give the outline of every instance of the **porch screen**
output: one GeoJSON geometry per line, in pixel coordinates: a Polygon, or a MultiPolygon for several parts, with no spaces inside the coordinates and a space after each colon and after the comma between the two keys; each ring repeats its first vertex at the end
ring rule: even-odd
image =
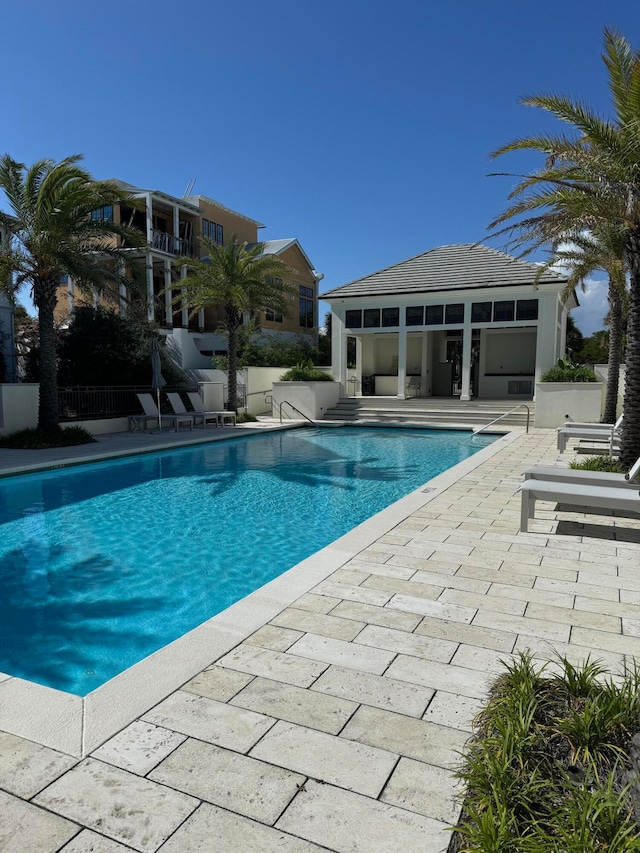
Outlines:
{"type": "Polygon", "coordinates": [[[422,306],[410,306],[406,308],[406,326],[423,325],[423,316],[424,310],[422,306]]]}
{"type": "Polygon", "coordinates": [[[382,327],[394,327],[399,326],[399,308],[382,308],[382,327]]]}
{"type": "Polygon", "coordinates": [[[347,310],[345,313],[345,323],[346,327],[351,328],[362,328],[362,310],[347,310]]]}
{"type": "Polygon", "coordinates": [[[444,305],[435,305],[431,306],[426,306],[425,313],[425,325],[439,325],[443,324],[444,309],[444,305]]]}
{"type": "Polygon", "coordinates": [[[367,328],[380,327],[381,322],[380,317],[380,309],[364,309],[364,327],[367,328]]]}

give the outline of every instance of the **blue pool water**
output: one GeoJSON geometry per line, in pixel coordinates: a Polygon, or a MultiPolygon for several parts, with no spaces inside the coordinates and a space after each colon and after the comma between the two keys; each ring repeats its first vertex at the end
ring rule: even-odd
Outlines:
{"type": "Polygon", "coordinates": [[[470,437],[469,432],[349,428],[291,430],[0,480],[0,670],[81,696],[240,599],[425,482],[490,443],[496,436],[470,437]]]}

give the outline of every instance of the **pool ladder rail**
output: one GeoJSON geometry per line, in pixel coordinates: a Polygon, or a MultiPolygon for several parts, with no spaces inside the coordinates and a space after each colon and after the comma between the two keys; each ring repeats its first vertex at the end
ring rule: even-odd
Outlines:
{"type": "Polygon", "coordinates": [[[477,435],[486,429],[519,409],[524,408],[527,410],[526,425],[526,433],[528,434],[529,430],[530,414],[530,408],[525,404],[519,404],[519,405],[504,413],[488,423],[480,427],[473,428],[472,433],[473,435],[477,435]]]}
{"type": "Polygon", "coordinates": [[[272,399],[271,395],[265,395],[265,402],[270,402],[278,409],[280,423],[282,424],[283,420],[283,414],[282,409],[284,405],[288,405],[291,409],[297,413],[303,418],[307,420],[313,427],[318,427],[318,424],[302,412],[295,406],[287,400],[283,400],[280,404],[272,399]]]}

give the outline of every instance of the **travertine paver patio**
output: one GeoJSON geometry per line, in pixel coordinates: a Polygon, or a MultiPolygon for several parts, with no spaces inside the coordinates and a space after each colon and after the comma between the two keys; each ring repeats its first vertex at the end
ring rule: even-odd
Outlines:
{"type": "Polygon", "coordinates": [[[519,501],[516,490],[526,465],[557,461],[553,433],[540,431],[518,438],[385,535],[243,642],[81,761],[11,735],[0,734],[0,852],[5,853],[97,853],[209,851],[279,853],[398,853],[436,853],[449,843],[446,827],[457,820],[456,785],[452,772],[501,659],[527,647],[546,657],[552,647],[576,660],[594,653],[616,670],[632,665],[640,650],[640,521],[539,509],[528,534],[519,534],[519,501]]]}

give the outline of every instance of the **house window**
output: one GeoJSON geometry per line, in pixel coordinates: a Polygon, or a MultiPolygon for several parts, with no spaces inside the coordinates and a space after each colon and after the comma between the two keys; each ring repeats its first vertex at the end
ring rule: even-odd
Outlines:
{"type": "Polygon", "coordinates": [[[517,300],[516,319],[519,320],[538,320],[538,299],[530,299],[528,300],[517,300]]]}
{"type": "Polygon", "coordinates": [[[471,320],[472,323],[485,322],[491,322],[492,318],[492,302],[478,302],[476,303],[472,303],[471,320]]]}
{"type": "Polygon", "coordinates": [[[202,219],[202,235],[218,245],[223,245],[223,226],[207,219],[202,219]]]}
{"type": "Polygon", "coordinates": [[[494,303],[493,312],[493,317],[494,321],[514,321],[515,303],[512,299],[508,301],[498,301],[494,303]]]}
{"type": "Polygon", "coordinates": [[[114,222],[114,212],[113,205],[108,205],[92,211],[91,215],[92,221],[105,222],[114,222]]]}
{"type": "Polygon", "coordinates": [[[364,313],[364,327],[369,328],[380,327],[381,323],[381,314],[380,309],[365,309],[363,313],[364,313]]]}
{"type": "Polygon", "coordinates": [[[345,312],[345,326],[348,328],[362,328],[362,310],[349,310],[345,312]]]}
{"type": "Polygon", "coordinates": [[[425,325],[439,325],[443,323],[444,309],[444,305],[434,305],[430,306],[426,306],[425,313],[425,325]]]}
{"type": "Polygon", "coordinates": [[[265,313],[265,319],[272,322],[283,323],[283,315],[274,312],[274,311],[267,310],[265,313]]]}
{"type": "Polygon", "coordinates": [[[452,304],[450,305],[446,305],[445,310],[445,324],[460,324],[464,322],[464,312],[465,308],[464,304],[452,304]]]}
{"type": "Polygon", "coordinates": [[[424,314],[424,310],[422,306],[410,306],[406,308],[406,326],[421,326],[424,322],[423,316],[424,314]]]}
{"type": "Polygon", "coordinates": [[[303,286],[299,286],[299,292],[300,296],[299,301],[299,325],[304,328],[313,328],[315,324],[314,321],[314,308],[313,289],[303,286]]]}
{"type": "Polygon", "coordinates": [[[383,308],[382,311],[382,327],[395,327],[399,326],[399,308],[383,308]]]}

